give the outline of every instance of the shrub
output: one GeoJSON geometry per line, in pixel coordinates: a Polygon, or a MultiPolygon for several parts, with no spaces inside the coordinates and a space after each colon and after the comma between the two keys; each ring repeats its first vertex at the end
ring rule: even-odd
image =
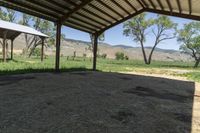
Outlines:
{"type": "Polygon", "coordinates": [[[39,48],[35,48],[32,54],[32,55],[37,57],[41,56],[41,49],[39,48]]]}
{"type": "Polygon", "coordinates": [[[105,54],[99,55],[98,54],[98,58],[101,58],[106,59],[107,55],[108,54],[103,53],[105,54]]]}
{"type": "Polygon", "coordinates": [[[129,58],[126,54],[125,59],[125,60],[129,60],[129,58]]]}
{"type": "Polygon", "coordinates": [[[120,52],[116,52],[118,53],[115,53],[115,59],[120,60],[124,60],[125,58],[125,57],[124,53],[120,52]]]}

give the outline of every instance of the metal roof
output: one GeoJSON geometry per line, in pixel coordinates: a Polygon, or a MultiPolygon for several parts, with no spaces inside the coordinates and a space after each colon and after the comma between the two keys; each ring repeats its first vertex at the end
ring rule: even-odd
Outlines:
{"type": "Polygon", "coordinates": [[[7,31],[7,33],[6,38],[9,39],[13,39],[19,35],[19,34],[24,33],[30,34],[32,35],[36,35],[42,37],[48,37],[48,36],[30,27],[22,25],[9,22],[1,20],[0,21],[0,38],[3,38],[3,31],[7,31]]]}
{"type": "Polygon", "coordinates": [[[26,13],[42,18],[55,22],[60,22],[65,25],[70,27],[90,33],[101,33],[110,28],[134,16],[146,11],[168,15],[197,20],[200,20],[200,0],[0,0],[0,5],[6,7],[19,11],[26,13]]]}

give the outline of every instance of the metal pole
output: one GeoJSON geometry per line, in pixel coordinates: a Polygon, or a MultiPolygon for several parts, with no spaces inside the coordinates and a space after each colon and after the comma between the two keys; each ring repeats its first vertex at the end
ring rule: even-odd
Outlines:
{"type": "Polygon", "coordinates": [[[98,35],[96,34],[92,35],[94,36],[94,43],[93,47],[94,45],[93,52],[93,71],[96,71],[96,68],[97,56],[98,42],[98,35]]]}
{"type": "Polygon", "coordinates": [[[60,49],[61,35],[61,26],[62,26],[60,22],[58,22],[57,25],[56,40],[56,55],[55,70],[57,72],[59,72],[60,58],[60,49]]]}

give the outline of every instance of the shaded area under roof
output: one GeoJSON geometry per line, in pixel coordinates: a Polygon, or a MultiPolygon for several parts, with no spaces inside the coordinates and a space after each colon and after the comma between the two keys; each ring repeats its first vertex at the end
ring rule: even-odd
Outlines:
{"type": "Polygon", "coordinates": [[[128,19],[145,11],[174,16],[196,20],[200,20],[200,0],[40,0],[42,1],[34,0],[0,0],[0,6],[2,6],[23,12],[29,14],[42,18],[55,22],[60,22],[64,25],[83,31],[90,33],[101,33],[110,28],[128,19]]]}
{"type": "Polygon", "coordinates": [[[38,36],[41,37],[47,38],[48,36],[30,27],[26,26],[25,26],[18,24],[13,23],[1,20],[0,21],[0,38],[3,38],[4,36],[4,31],[7,31],[6,36],[7,39],[11,39],[11,40],[16,38],[19,34],[24,33],[25,33],[38,36]]]}

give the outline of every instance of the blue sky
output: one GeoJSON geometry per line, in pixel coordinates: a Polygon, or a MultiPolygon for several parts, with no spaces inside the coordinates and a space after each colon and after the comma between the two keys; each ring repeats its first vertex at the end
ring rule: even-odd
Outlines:
{"type": "MultiPolygon", "coordinates": [[[[134,42],[134,41],[130,39],[132,38],[126,37],[123,35],[123,24],[120,24],[110,29],[105,32],[105,41],[103,42],[113,45],[117,45],[121,44],[129,46],[138,47],[139,45],[134,42]]],[[[66,38],[81,40],[86,41],[90,41],[89,35],[90,34],[86,33],[76,30],[72,29],[68,27],[63,27],[62,31],[66,36],[66,38]]],[[[173,49],[178,50],[180,46],[180,44],[175,40],[177,39],[172,39],[174,40],[168,40],[158,45],[158,48],[167,49],[173,49]]],[[[174,22],[178,24],[178,28],[184,27],[183,26],[183,24],[191,22],[191,20],[174,17],[170,17],[170,19],[174,22]]],[[[150,36],[148,36],[146,41],[145,46],[152,46],[153,40],[150,36]]],[[[154,17],[157,15],[149,12],[147,17],[154,17]]]]}

